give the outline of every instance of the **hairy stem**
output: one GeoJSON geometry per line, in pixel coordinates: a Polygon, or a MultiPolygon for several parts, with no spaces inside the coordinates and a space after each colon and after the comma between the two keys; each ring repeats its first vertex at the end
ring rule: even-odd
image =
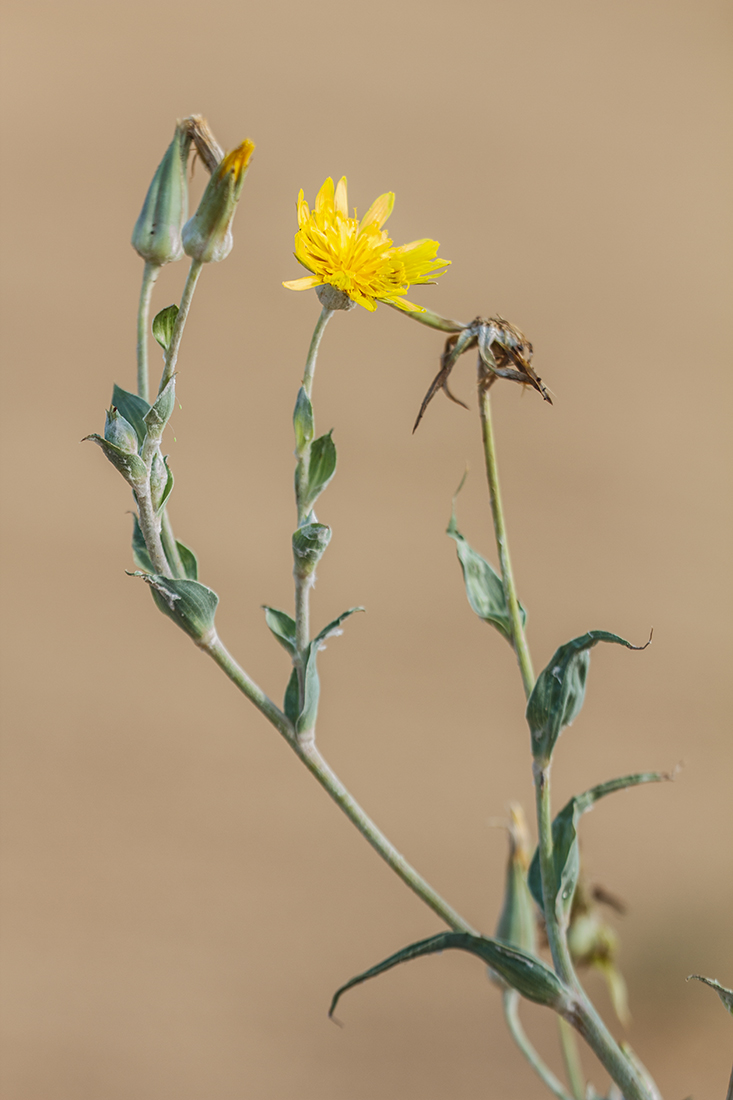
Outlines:
{"type": "Polygon", "coordinates": [[[413,892],[417,894],[445,923],[454,930],[476,935],[476,931],[423,879],[372,821],[328,765],[312,741],[303,743],[297,740],[292,724],[282,712],[251,679],[230,655],[217,636],[198,644],[219,666],[234,684],[281,733],[295,753],[343,812],[380,856],[413,892]]]}
{"type": "Polygon", "coordinates": [[[148,346],[150,304],[154,286],[162,266],[146,261],[144,266],[139,303],[137,323],[137,394],[149,403],[148,346]]]}
{"type": "MultiPolygon", "coordinates": [[[[510,1034],[526,1059],[553,1095],[561,1100],[578,1100],[575,1093],[571,1097],[554,1074],[542,1059],[529,1040],[522,1026],[519,1016],[519,994],[513,990],[506,990],[503,995],[504,1014],[510,1034]]],[[[585,1100],[583,1095],[579,1100],[585,1100]]]]}
{"type": "Polygon", "coordinates": [[[138,508],[138,520],[154,570],[159,574],[168,578],[173,576],[161,540],[161,526],[160,517],[156,515],[152,504],[148,474],[148,480],[143,484],[134,485],[134,493],[138,508]]]}
{"type": "Polygon", "coordinates": [[[191,303],[203,265],[200,261],[192,260],[177,315],[170,344],[165,357],[165,365],[158,392],[162,391],[170,380],[175,370],[182,337],[191,303]]]}
{"type": "Polygon", "coordinates": [[[574,1100],[585,1100],[586,1095],[585,1078],[580,1059],[575,1033],[567,1022],[562,1017],[558,1017],[558,1021],[561,1050],[568,1080],[574,1100]]]}

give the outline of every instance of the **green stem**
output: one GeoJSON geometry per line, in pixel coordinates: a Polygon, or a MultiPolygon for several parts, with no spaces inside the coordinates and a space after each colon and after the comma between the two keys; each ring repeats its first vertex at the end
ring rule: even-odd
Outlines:
{"type": "Polygon", "coordinates": [[[203,265],[201,261],[192,260],[177,315],[170,344],[165,357],[165,365],[158,392],[162,392],[172,376],[175,370],[181,341],[192,299],[203,265]]]}
{"type": "Polygon", "coordinates": [[[137,394],[149,403],[148,350],[149,322],[150,305],[153,289],[162,267],[158,265],[146,260],[143,272],[137,320],[137,394]]]}
{"type": "Polygon", "coordinates": [[[445,317],[432,311],[425,309],[418,312],[408,311],[402,309],[387,300],[386,304],[392,307],[397,312],[433,329],[450,333],[455,333],[460,332],[469,327],[465,324],[445,317]]]}
{"type": "Polygon", "coordinates": [[[297,740],[292,724],[282,712],[251,679],[230,655],[218,638],[215,636],[197,644],[214,660],[230,679],[279,731],[296,754],[343,812],[380,856],[410,888],[452,929],[474,935],[478,934],[418,873],[403,857],[354,799],[326,762],[312,741],[304,742],[297,740]]]}
{"type": "Polygon", "coordinates": [[[335,311],[324,306],[316,324],[310,344],[303,376],[302,384],[307,396],[311,400],[314,373],[320,344],[326,325],[335,311]]]}
{"type": "MultiPolygon", "coordinates": [[[[503,1004],[505,1017],[509,1031],[518,1047],[526,1059],[553,1095],[561,1100],[578,1100],[576,1093],[571,1097],[554,1074],[541,1058],[526,1036],[519,1017],[519,994],[513,990],[506,990],[503,995],[503,1004]]],[[[585,1100],[583,1095],[579,1100],[585,1100]]]]}
{"type": "Polygon", "coordinates": [[[733,1068],[731,1074],[726,1100],[733,1100],[733,1068]]]}
{"type": "Polygon", "coordinates": [[[560,1044],[569,1084],[572,1092],[573,1100],[585,1100],[586,1095],[585,1078],[580,1059],[575,1033],[567,1022],[562,1017],[558,1017],[560,1044]]]}
{"type": "Polygon", "coordinates": [[[170,565],[173,576],[177,578],[181,578],[185,577],[185,571],[166,506],[163,512],[161,526],[161,539],[166,557],[170,565]]]}
{"type": "Polygon", "coordinates": [[[160,517],[156,515],[151,499],[149,473],[146,482],[132,486],[138,507],[138,520],[154,570],[160,575],[171,578],[172,574],[161,540],[161,524],[160,517]]]}
{"type": "Polygon", "coordinates": [[[511,564],[500,490],[489,394],[488,389],[479,382],[479,402],[486,469],[494,527],[506,601],[512,625],[513,644],[518,662],[527,699],[531,693],[535,680],[531,658],[524,631],[511,564]]]}

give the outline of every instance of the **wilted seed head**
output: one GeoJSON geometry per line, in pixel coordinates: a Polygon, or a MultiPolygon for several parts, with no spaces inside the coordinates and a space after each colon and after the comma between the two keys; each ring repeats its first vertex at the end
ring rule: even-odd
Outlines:
{"type": "Polygon", "coordinates": [[[600,909],[594,902],[595,897],[619,911],[623,911],[621,904],[603,889],[590,891],[581,876],[574,896],[568,931],[568,945],[573,961],[577,966],[590,967],[600,972],[605,979],[615,1012],[620,1022],[627,1027],[630,1021],[626,984],[616,962],[620,939],[614,929],[604,921],[600,909]]]}

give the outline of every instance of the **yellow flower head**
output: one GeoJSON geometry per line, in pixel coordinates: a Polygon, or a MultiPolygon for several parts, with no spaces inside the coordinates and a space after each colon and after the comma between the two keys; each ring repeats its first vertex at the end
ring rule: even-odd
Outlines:
{"type": "Polygon", "coordinates": [[[408,312],[424,312],[423,308],[404,299],[410,285],[430,283],[451,262],[437,258],[439,243],[425,238],[395,248],[382,227],[393,210],[394,193],[386,193],[375,200],[361,221],[348,216],[346,177],[342,177],[335,188],[332,178],[327,179],[318,193],[314,210],[310,211],[301,189],[297,205],[299,229],[295,236],[295,257],[312,275],[282,284],[289,289],[303,290],[329,284],[372,312],[378,301],[386,302],[408,312]]]}

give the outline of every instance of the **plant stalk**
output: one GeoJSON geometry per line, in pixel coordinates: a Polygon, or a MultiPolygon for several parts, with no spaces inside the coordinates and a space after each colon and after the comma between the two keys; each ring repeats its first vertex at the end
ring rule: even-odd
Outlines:
{"type": "Polygon", "coordinates": [[[504,1013],[508,1028],[512,1037],[525,1058],[547,1087],[558,1100],[585,1100],[584,1093],[579,1099],[574,1092],[572,1097],[565,1089],[559,1080],[542,1059],[529,1040],[522,1026],[519,1016],[519,994],[514,990],[506,990],[503,995],[503,1001],[504,1013]]]}
{"type": "Polygon", "coordinates": [[[415,893],[453,930],[474,935],[478,934],[417,872],[378,828],[352,796],[327,763],[312,741],[300,742],[296,737],[293,726],[283,713],[250,678],[231,656],[218,638],[214,637],[198,644],[219,666],[240,691],[251,701],[282,735],[299,758],[377,853],[411,890],[415,893]]]}
{"type": "Polygon", "coordinates": [[[170,344],[166,353],[164,369],[158,392],[162,391],[170,380],[175,370],[182,337],[194,292],[203,266],[202,262],[194,259],[191,263],[176,319],[170,344]]]}
{"type": "Polygon", "coordinates": [[[569,1085],[571,1089],[573,1100],[586,1100],[585,1077],[580,1060],[579,1052],[575,1034],[570,1025],[562,1017],[558,1017],[558,1023],[560,1039],[560,1045],[569,1085]]]}
{"type": "Polygon", "coordinates": [[[139,303],[137,325],[137,394],[149,403],[148,346],[150,304],[153,290],[162,266],[146,261],[144,265],[139,303]]]}

